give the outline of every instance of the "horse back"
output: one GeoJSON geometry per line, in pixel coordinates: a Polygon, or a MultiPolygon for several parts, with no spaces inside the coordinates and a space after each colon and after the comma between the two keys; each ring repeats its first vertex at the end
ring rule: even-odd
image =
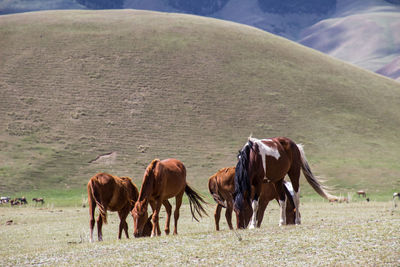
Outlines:
{"type": "Polygon", "coordinates": [[[185,188],[186,184],[186,169],[183,163],[176,159],[167,159],[159,162],[154,171],[154,177],[156,181],[156,185],[160,185],[159,191],[160,190],[164,192],[158,192],[162,195],[165,195],[166,197],[170,197],[174,196],[185,188]]]}
{"type": "Polygon", "coordinates": [[[301,162],[301,157],[300,152],[296,143],[292,140],[286,137],[277,137],[272,139],[274,140],[274,141],[280,144],[280,145],[282,149],[285,153],[289,160],[290,160],[291,164],[300,164],[301,162]]]}
{"type": "Polygon", "coordinates": [[[133,200],[135,201],[134,196],[137,200],[137,190],[131,181],[131,179],[126,177],[122,178],[116,177],[106,173],[99,173],[92,177],[89,182],[91,185],[95,199],[110,211],[119,211],[133,200]]]}

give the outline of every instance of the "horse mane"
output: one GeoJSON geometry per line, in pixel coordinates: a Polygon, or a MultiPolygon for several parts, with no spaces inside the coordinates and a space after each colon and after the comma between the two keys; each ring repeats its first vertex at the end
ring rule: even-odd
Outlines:
{"type": "Polygon", "coordinates": [[[148,166],[146,169],[143,179],[141,189],[139,194],[138,201],[142,201],[145,196],[147,199],[148,190],[153,190],[152,189],[154,180],[154,170],[157,165],[160,161],[159,159],[154,159],[148,166]],[[143,191],[147,190],[146,192],[143,191]]]}
{"type": "Polygon", "coordinates": [[[234,209],[237,211],[241,211],[243,208],[244,199],[245,200],[250,203],[251,187],[250,182],[250,178],[248,174],[249,162],[250,152],[253,148],[253,141],[249,138],[248,142],[238,154],[238,162],[235,169],[235,177],[234,181],[235,185],[235,190],[233,195],[234,201],[234,209]]]}

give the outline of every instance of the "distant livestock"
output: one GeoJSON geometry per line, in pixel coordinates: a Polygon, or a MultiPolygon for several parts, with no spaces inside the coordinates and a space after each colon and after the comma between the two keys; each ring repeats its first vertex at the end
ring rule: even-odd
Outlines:
{"type": "Polygon", "coordinates": [[[44,204],[44,199],[42,198],[32,198],[32,202],[33,200],[34,202],[44,204]]]}
{"type": "Polygon", "coordinates": [[[12,199],[9,197],[0,197],[0,204],[6,203],[10,203],[8,202],[12,199]]]}
{"type": "Polygon", "coordinates": [[[358,196],[361,197],[361,196],[365,198],[366,196],[366,192],[364,190],[360,190],[358,191],[357,192],[358,196]]]}
{"type": "Polygon", "coordinates": [[[94,218],[96,205],[98,206],[100,213],[97,220],[98,240],[102,242],[102,224],[107,222],[107,210],[112,211],[117,211],[120,219],[118,238],[121,240],[122,230],[124,230],[126,237],[129,238],[128,229],[128,225],[126,222],[126,217],[132,209],[138,197],[138,190],[136,186],[129,177],[121,177],[121,178],[105,173],[98,173],[90,179],[87,186],[90,221],[90,241],[93,242],[93,229],[95,224],[95,220],[94,218]]]}
{"type": "Polygon", "coordinates": [[[10,202],[11,206],[20,205],[28,204],[28,203],[25,197],[19,197],[21,198],[17,198],[10,200],[10,202]]]}
{"type": "Polygon", "coordinates": [[[395,201],[397,199],[399,199],[400,201],[400,192],[395,192],[393,195],[393,203],[394,207],[397,207],[397,205],[395,201]]]}

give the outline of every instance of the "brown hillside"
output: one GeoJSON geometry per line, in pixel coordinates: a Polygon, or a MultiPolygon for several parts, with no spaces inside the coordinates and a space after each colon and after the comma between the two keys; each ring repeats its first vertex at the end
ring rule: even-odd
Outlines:
{"type": "Polygon", "coordinates": [[[205,190],[207,178],[219,168],[235,164],[237,150],[242,147],[250,133],[259,138],[283,135],[303,144],[312,168],[340,190],[360,187],[374,191],[389,191],[399,185],[400,168],[399,164],[400,84],[393,81],[344,63],[286,40],[250,27],[223,21],[193,16],[142,11],[123,10],[119,11],[62,11],[40,12],[0,16],[0,149],[0,192],[46,188],[82,187],[95,172],[107,171],[119,176],[133,176],[136,183],[140,183],[145,167],[154,158],[177,157],[186,164],[189,180],[194,186],[205,190]]]}

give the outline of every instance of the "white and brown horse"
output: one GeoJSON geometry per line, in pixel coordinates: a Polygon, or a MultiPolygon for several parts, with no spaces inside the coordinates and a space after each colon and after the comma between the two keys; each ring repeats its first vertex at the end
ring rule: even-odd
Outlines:
{"type": "Polygon", "coordinates": [[[303,147],[284,137],[279,137],[261,140],[250,137],[244,147],[239,151],[238,158],[238,162],[236,166],[235,179],[234,208],[240,221],[240,227],[244,228],[245,222],[243,209],[245,201],[252,205],[253,211],[253,215],[249,227],[254,228],[257,224],[257,220],[256,216],[258,208],[258,201],[260,196],[263,183],[272,183],[277,191],[279,197],[280,211],[280,225],[285,224],[286,220],[286,212],[284,181],[284,177],[288,175],[293,186],[295,210],[296,210],[295,223],[300,225],[299,202],[299,187],[300,171],[301,169],[308,182],[319,195],[329,200],[336,199],[338,197],[329,194],[323,186],[312,173],[304,153],[303,147]]]}
{"type": "MultiPolygon", "coordinates": [[[[226,167],[228,168],[223,168],[209,178],[208,183],[209,191],[217,204],[214,215],[216,231],[219,231],[219,224],[222,207],[226,208],[225,216],[229,227],[232,231],[233,228],[232,223],[233,200],[233,196],[235,189],[234,183],[235,171],[235,167],[226,167]]],[[[270,201],[274,199],[279,200],[278,195],[272,183],[263,183],[259,201],[259,207],[257,213],[257,227],[260,227],[263,219],[264,213],[270,201]]],[[[285,182],[286,202],[286,224],[295,224],[295,210],[292,192],[294,193],[290,182],[285,182]]],[[[245,208],[244,206],[245,228],[248,224],[249,223],[253,213],[251,206],[244,202],[245,208]]],[[[237,220],[237,226],[239,229],[239,220],[237,220]]]]}

